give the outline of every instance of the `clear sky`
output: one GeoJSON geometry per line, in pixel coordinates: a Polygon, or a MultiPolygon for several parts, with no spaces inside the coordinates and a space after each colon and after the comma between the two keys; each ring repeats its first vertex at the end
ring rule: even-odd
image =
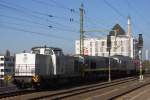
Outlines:
{"type": "MultiPolygon", "coordinates": [[[[75,41],[77,39],[79,39],[79,19],[80,17],[79,8],[82,2],[84,5],[85,12],[84,21],[84,30],[97,30],[110,29],[118,22],[126,31],[127,27],[127,16],[130,15],[132,22],[132,32],[134,37],[137,37],[140,32],[144,35],[144,48],[149,48],[149,44],[150,32],[149,28],[150,26],[150,14],[149,12],[150,8],[149,3],[150,5],[150,0],[0,0],[0,53],[4,53],[7,48],[14,53],[21,52],[25,50],[29,51],[33,46],[40,46],[44,45],[62,48],[65,53],[74,53],[75,41]]],[[[86,33],[86,36],[105,36],[102,34],[109,34],[107,33],[86,33]]]]}

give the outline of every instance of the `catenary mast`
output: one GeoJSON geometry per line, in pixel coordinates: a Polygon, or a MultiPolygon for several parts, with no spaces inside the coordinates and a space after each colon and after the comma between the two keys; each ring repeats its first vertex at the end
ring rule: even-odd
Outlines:
{"type": "Polygon", "coordinates": [[[84,12],[83,5],[82,3],[81,6],[79,10],[80,10],[80,55],[84,55],[84,35],[83,24],[84,18],[83,20],[84,14],[83,16],[84,12]]]}

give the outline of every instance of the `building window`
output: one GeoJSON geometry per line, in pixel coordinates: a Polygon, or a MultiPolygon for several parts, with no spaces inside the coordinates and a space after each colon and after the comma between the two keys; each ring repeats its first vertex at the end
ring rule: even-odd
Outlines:
{"type": "Polygon", "coordinates": [[[4,72],[4,69],[1,69],[1,72],[4,72]]]}
{"type": "Polygon", "coordinates": [[[115,48],[114,46],[113,51],[116,52],[116,47],[115,48]]]}
{"type": "Polygon", "coordinates": [[[11,72],[11,69],[6,69],[3,71],[7,72],[11,72]]]}
{"type": "Polygon", "coordinates": [[[124,48],[122,46],[121,48],[121,52],[124,52],[124,48]]]}
{"type": "Polygon", "coordinates": [[[97,54],[98,50],[98,42],[96,40],[95,47],[95,51],[97,54]]]}
{"type": "Polygon", "coordinates": [[[101,52],[103,52],[103,48],[101,46],[100,51],[101,52]]]}
{"type": "Polygon", "coordinates": [[[104,40],[103,42],[102,40],[101,45],[104,46],[105,44],[104,40]]]}
{"type": "Polygon", "coordinates": [[[4,61],[4,58],[1,58],[1,61],[4,61]]]}
{"type": "Polygon", "coordinates": [[[0,63],[0,66],[4,66],[4,63],[0,63]]]}
{"type": "Polygon", "coordinates": [[[92,56],[92,48],[90,48],[90,53],[92,56]]]}
{"type": "Polygon", "coordinates": [[[7,66],[9,67],[13,67],[15,65],[12,63],[8,63],[7,66]]]}
{"type": "Polygon", "coordinates": [[[90,47],[92,47],[92,42],[90,42],[90,47]]]}
{"type": "Polygon", "coordinates": [[[10,61],[10,58],[5,58],[5,61],[10,61]]]}
{"type": "Polygon", "coordinates": [[[15,58],[12,58],[13,63],[15,60],[15,58]]]}

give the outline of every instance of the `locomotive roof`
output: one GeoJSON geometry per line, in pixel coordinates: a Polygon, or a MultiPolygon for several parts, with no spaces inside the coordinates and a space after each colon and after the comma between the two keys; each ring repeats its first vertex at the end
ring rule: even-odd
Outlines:
{"type": "Polygon", "coordinates": [[[47,48],[55,50],[62,50],[62,49],[54,47],[41,46],[36,46],[38,47],[34,47],[30,49],[32,50],[40,48],[47,48]]]}
{"type": "Polygon", "coordinates": [[[117,58],[123,60],[131,60],[132,58],[128,56],[119,55],[110,56],[113,58],[117,58]]]}
{"type": "Polygon", "coordinates": [[[97,56],[84,56],[84,58],[89,59],[105,59],[109,57],[97,56]]]}

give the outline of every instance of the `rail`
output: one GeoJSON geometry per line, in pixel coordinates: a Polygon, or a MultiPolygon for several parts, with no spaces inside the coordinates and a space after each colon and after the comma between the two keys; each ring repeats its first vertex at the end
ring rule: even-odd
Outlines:
{"type": "Polygon", "coordinates": [[[90,86],[76,87],[78,88],[68,90],[62,91],[55,93],[54,93],[47,95],[36,97],[32,99],[29,100],[35,100],[39,99],[37,100],[42,99],[49,98],[53,100],[58,100],[73,96],[85,93],[94,91],[100,89],[108,87],[113,86],[120,84],[125,83],[136,80],[138,79],[134,77],[128,77],[130,78],[120,79],[122,80],[117,80],[110,82],[106,82],[98,84],[90,85],[90,86]]]}
{"type": "MultiPolygon", "coordinates": [[[[32,100],[43,99],[48,98],[56,100],[62,99],[74,96],[81,94],[82,94],[95,91],[97,90],[104,89],[110,87],[116,86],[118,85],[127,84],[131,82],[138,81],[138,77],[129,77],[125,78],[113,80],[112,82],[105,82],[93,84],[81,86],[61,90],[51,91],[42,91],[30,90],[18,91],[19,93],[16,92],[16,93],[5,94],[5,96],[1,96],[0,94],[0,98],[3,98],[8,96],[11,97],[16,96],[14,97],[18,96],[29,97],[28,99],[32,100]]],[[[130,89],[132,90],[129,91],[133,91],[134,89],[139,88],[150,83],[150,81],[145,84],[142,84],[136,87],[130,89]]],[[[124,92],[120,92],[118,96],[116,95],[112,96],[111,98],[113,99],[119,96],[123,95],[124,92]]],[[[150,75],[147,75],[144,77],[148,77],[150,75]]],[[[130,90],[126,91],[127,92],[130,90]]]]}

